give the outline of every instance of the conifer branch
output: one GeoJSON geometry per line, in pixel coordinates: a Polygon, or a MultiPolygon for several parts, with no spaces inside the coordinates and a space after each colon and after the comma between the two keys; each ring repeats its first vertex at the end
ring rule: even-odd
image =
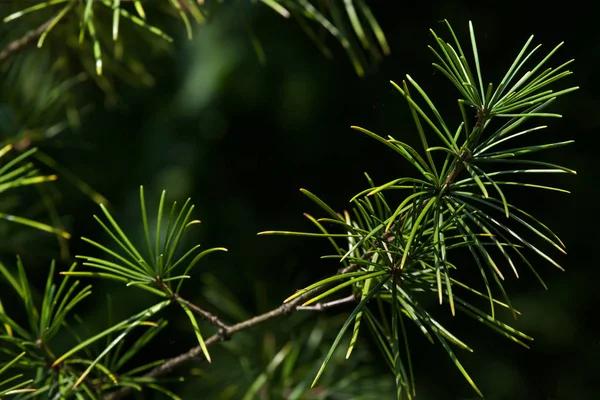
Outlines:
{"type": "MultiPolygon", "coordinates": [[[[301,306],[304,302],[325,290],[330,285],[322,285],[268,312],[230,326],[225,325],[217,317],[182,299],[190,308],[208,320],[214,325],[219,326],[219,331],[205,341],[206,346],[229,339],[235,333],[276,318],[290,314],[296,311],[320,311],[357,300],[355,294],[336,300],[311,306],[301,306]]],[[[165,375],[177,367],[192,360],[196,360],[203,356],[200,346],[195,346],[186,352],[167,360],[143,376],[147,378],[155,378],[165,375]]],[[[104,397],[104,400],[118,400],[124,398],[132,392],[132,387],[122,387],[122,388],[104,397]]],[[[448,189],[462,171],[462,162],[456,162],[449,175],[450,179],[446,181],[444,191],[448,189]]],[[[337,274],[342,274],[354,271],[359,268],[359,264],[352,264],[347,267],[340,269],[337,274]]],[[[382,240],[387,241],[393,240],[394,223],[390,229],[382,235],[382,240]]]]}

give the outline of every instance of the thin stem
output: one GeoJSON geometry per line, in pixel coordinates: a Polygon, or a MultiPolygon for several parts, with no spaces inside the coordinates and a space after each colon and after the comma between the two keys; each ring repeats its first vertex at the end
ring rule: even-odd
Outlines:
{"type": "Polygon", "coordinates": [[[194,312],[210,322],[213,325],[218,327],[220,332],[225,331],[231,327],[221,321],[217,316],[205,310],[179,295],[171,290],[171,288],[164,282],[163,282],[157,277],[156,281],[160,288],[164,289],[171,297],[172,301],[177,302],[177,301],[183,303],[187,306],[194,312]]]}
{"type": "MultiPolygon", "coordinates": [[[[21,37],[11,42],[0,51],[0,65],[14,55],[39,39],[39,38],[53,22],[56,16],[54,14],[51,18],[36,28],[29,30],[21,37]]],[[[0,3],[11,3],[15,0],[0,0],[0,3]]],[[[121,0],[121,2],[131,2],[134,0],[121,0]]],[[[72,8],[66,13],[69,13],[74,9],[72,8]]],[[[94,0],[95,3],[102,0],[94,0]]],[[[35,0],[30,1],[34,2],[35,0]]]]}
{"type": "Polygon", "coordinates": [[[330,308],[348,303],[356,302],[357,298],[356,294],[352,294],[348,296],[340,299],[339,299],[324,303],[318,303],[313,306],[300,306],[295,309],[298,311],[323,311],[330,308]]]}
{"type": "Polygon", "coordinates": [[[36,28],[31,30],[27,32],[21,37],[9,43],[0,53],[0,65],[12,56],[25,48],[29,45],[35,42],[51,24],[55,17],[54,16],[36,28]]]}
{"type": "Polygon", "coordinates": [[[218,327],[221,329],[226,331],[231,328],[231,327],[223,322],[215,315],[203,309],[191,302],[183,298],[176,294],[174,294],[173,298],[177,300],[188,306],[191,310],[199,315],[208,321],[213,325],[218,327]]]}

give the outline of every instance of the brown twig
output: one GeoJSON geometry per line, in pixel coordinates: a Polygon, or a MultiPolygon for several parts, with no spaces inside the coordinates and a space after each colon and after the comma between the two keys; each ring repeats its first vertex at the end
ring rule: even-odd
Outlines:
{"type": "Polygon", "coordinates": [[[36,28],[31,30],[27,32],[21,37],[9,43],[0,53],[0,65],[16,53],[25,48],[32,43],[42,35],[45,30],[49,27],[53,20],[54,16],[53,17],[36,28]]]}
{"type": "Polygon", "coordinates": [[[318,303],[313,306],[298,306],[295,310],[302,311],[323,311],[330,308],[348,303],[352,303],[357,301],[357,297],[355,293],[348,296],[340,299],[339,299],[324,303],[318,303]]]}
{"type": "Polygon", "coordinates": [[[155,281],[159,287],[165,290],[170,296],[173,302],[177,302],[182,303],[194,312],[211,323],[213,325],[218,327],[220,333],[230,328],[228,325],[223,322],[215,315],[205,310],[193,303],[180,296],[180,295],[172,291],[170,287],[157,276],[155,281]]]}
{"type": "Polygon", "coordinates": [[[216,326],[223,330],[227,330],[231,328],[231,327],[223,322],[215,315],[201,308],[176,294],[175,293],[174,298],[179,302],[183,303],[193,311],[211,323],[211,324],[216,326]]]}

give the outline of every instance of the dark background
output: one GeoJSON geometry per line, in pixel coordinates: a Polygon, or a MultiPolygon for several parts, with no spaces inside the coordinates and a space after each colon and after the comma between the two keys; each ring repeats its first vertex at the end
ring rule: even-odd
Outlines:
{"type": "MultiPolygon", "coordinates": [[[[546,141],[576,139],[574,145],[545,153],[544,158],[576,170],[577,176],[552,176],[550,182],[573,192],[569,195],[530,189],[515,190],[511,201],[532,212],[557,233],[568,247],[568,256],[555,255],[567,272],[562,272],[532,254],[531,261],[550,287],[546,292],[524,267],[519,280],[507,274],[507,287],[514,305],[524,314],[518,321],[505,320],[535,338],[529,351],[462,317],[443,319],[457,336],[474,348],[474,354],[457,351],[464,365],[489,399],[595,399],[598,395],[596,359],[600,356],[600,341],[596,322],[599,272],[596,264],[598,171],[594,161],[600,99],[595,94],[599,36],[595,14],[573,2],[551,7],[549,3],[513,2],[415,2],[371,1],[372,8],[388,38],[393,53],[376,70],[364,78],[357,77],[342,49],[333,43],[334,60],[325,59],[297,26],[261,6],[249,8],[252,24],[265,49],[268,64],[260,66],[246,32],[235,15],[228,15],[196,30],[194,40],[186,41],[182,24],[166,19],[167,30],[178,37],[173,55],[152,58],[148,69],[157,77],[155,87],[142,89],[119,84],[120,107],[103,108],[102,95],[90,86],[89,98],[96,98],[97,107],[84,119],[82,129],[41,147],[110,200],[113,213],[132,235],[140,234],[138,190],[142,184],[155,205],[161,190],[166,189],[170,200],[192,197],[201,226],[190,233],[190,240],[207,247],[224,245],[230,252],[209,256],[197,271],[196,282],[188,282],[187,297],[201,303],[208,283],[200,277],[210,274],[228,288],[251,315],[273,308],[297,289],[336,270],[337,262],[319,257],[331,253],[326,240],[256,236],[262,230],[313,230],[303,211],[321,217],[320,210],[299,192],[300,187],[311,190],[339,211],[348,206],[348,200],[366,186],[364,171],[380,183],[415,172],[387,148],[349,128],[356,125],[412,143],[417,138],[405,102],[390,84],[409,74],[438,102],[444,115],[459,117],[454,88],[430,65],[433,58],[426,45],[433,44],[429,29],[447,37],[442,19],[448,19],[465,43],[468,39],[468,20],[474,23],[485,79],[498,81],[531,33],[546,52],[563,40],[565,44],[551,62],[552,67],[574,57],[573,74],[557,87],[578,86],[582,89],[555,102],[552,109],[565,117],[549,120],[546,134],[530,137],[546,141]]],[[[476,397],[440,347],[429,344],[413,330],[413,351],[419,399],[468,399],[476,397]]],[[[101,230],[92,217],[100,209],[67,183],[60,209],[74,238],[70,242],[72,255],[94,253],[79,237],[103,238],[101,230]]],[[[131,288],[98,282],[93,296],[79,311],[93,332],[105,325],[104,288],[113,294],[118,318],[125,318],[153,301],[131,288]]],[[[183,315],[178,315],[147,356],[155,359],[180,354],[195,343],[183,315]]],[[[38,237],[20,244],[19,250],[30,269],[39,271],[39,289],[43,288],[47,264],[57,250],[38,237]]],[[[172,386],[185,398],[225,398],[226,379],[212,381],[191,376],[184,387],[172,386]]],[[[210,367],[236,381],[239,360],[232,356],[221,362],[216,345],[213,366],[192,365],[209,375],[210,367]]],[[[291,329],[284,320],[266,327],[285,339],[291,329]]],[[[250,332],[243,340],[259,355],[265,344],[250,332]]],[[[387,374],[376,354],[368,362],[375,374],[387,374]]],[[[341,324],[339,318],[327,326],[333,338],[341,324]]],[[[301,324],[311,324],[317,319],[305,318],[301,324]]]]}

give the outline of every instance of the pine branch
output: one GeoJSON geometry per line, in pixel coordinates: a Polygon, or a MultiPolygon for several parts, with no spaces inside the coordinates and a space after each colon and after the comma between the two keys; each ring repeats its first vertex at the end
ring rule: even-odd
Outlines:
{"type": "MultiPolygon", "coordinates": [[[[38,39],[48,28],[56,17],[54,14],[51,18],[39,26],[27,32],[21,37],[9,43],[0,53],[0,65],[15,54],[26,48],[38,39]]],[[[72,7],[64,17],[61,23],[65,20],[73,9],[72,7]]],[[[0,3],[10,3],[15,0],[0,0],[0,3]]],[[[134,0],[121,0],[121,2],[131,2],[134,0]]],[[[93,0],[97,2],[101,0],[93,0]]]]}
{"type": "MultiPolygon", "coordinates": [[[[307,310],[321,311],[325,309],[355,301],[357,297],[353,295],[326,303],[322,303],[312,306],[300,306],[307,300],[324,291],[330,285],[322,285],[264,314],[259,315],[242,322],[229,326],[221,322],[217,317],[182,299],[189,307],[215,325],[219,327],[219,332],[208,338],[205,342],[206,346],[228,339],[235,333],[276,318],[290,314],[296,311],[307,310]]],[[[202,356],[202,349],[197,345],[184,353],[169,359],[146,374],[144,378],[155,378],[165,375],[178,366],[202,356]]],[[[444,191],[448,190],[463,169],[462,160],[458,160],[449,174],[444,186],[444,191]]],[[[118,400],[124,398],[132,392],[132,387],[122,387],[122,388],[104,397],[104,400],[118,400]]],[[[338,275],[359,269],[359,264],[353,264],[339,270],[338,275]]],[[[384,242],[393,240],[394,225],[381,237],[384,242]]]]}

